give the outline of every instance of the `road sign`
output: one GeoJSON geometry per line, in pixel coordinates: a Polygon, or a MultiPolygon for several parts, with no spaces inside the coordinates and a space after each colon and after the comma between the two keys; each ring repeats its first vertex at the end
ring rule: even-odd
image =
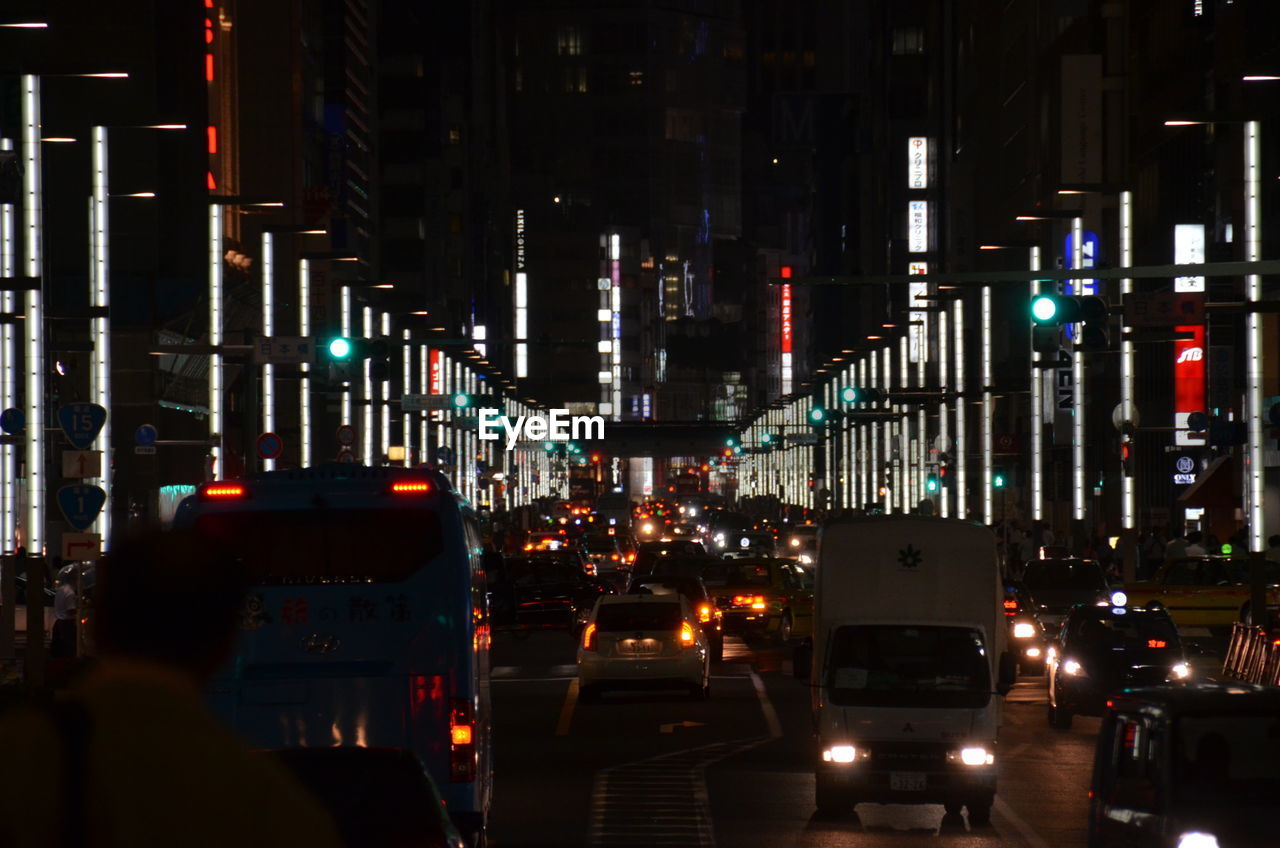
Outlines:
{"type": "Polygon", "coordinates": [[[73,446],[80,449],[87,448],[95,439],[105,424],[107,412],[101,405],[89,403],[75,403],[62,406],[58,411],[58,421],[64,433],[73,446]]]}
{"type": "Polygon", "coordinates": [[[274,459],[281,455],[283,446],[281,437],[274,433],[270,432],[264,432],[258,437],[256,445],[258,458],[267,459],[274,459]]]}
{"type": "Polygon", "coordinates": [[[788,441],[794,445],[817,445],[821,441],[817,433],[797,433],[792,435],[788,436],[788,441]]]}
{"type": "Polygon", "coordinates": [[[154,455],[157,453],[155,445],[136,445],[133,452],[137,455],[154,455]]]}
{"type": "Polygon", "coordinates": [[[135,431],[135,443],[140,446],[152,446],[156,443],[158,436],[158,431],[152,424],[141,424],[135,431]]]}
{"type": "Polygon", "coordinates": [[[1019,454],[1019,442],[1017,434],[1011,433],[1000,433],[993,436],[993,452],[997,454],[1019,454]]]}
{"type": "Polygon", "coordinates": [[[84,530],[93,523],[105,504],[106,494],[101,487],[90,485],[72,485],[60,488],[57,493],[58,504],[67,521],[77,530],[84,530]]]}
{"type": "Polygon", "coordinates": [[[96,533],[63,533],[62,538],[62,558],[68,562],[96,560],[101,557],[101,535],[96,533]]]}
{"type": "Polygon", "coordinates": [[[434,394],[406,394],[401,397],[401,411],[448,410],[453,408],[452,395],[434,394]]]}
{"type": "Polygon", "coordinates": [[[310,337],[275,336],[267,337],[260,336],[255,340],[253,357],[255,364],[289,364],[314,362],[315,355],[314,340],[310,337]]]}
{"type": "Polygon", "coordinates": [[[101,476],[102,460],[102,452],[94,450],[64,450],[62,454],[62,477],[67,478],[74,478],[97,477],[101,476]]]}
{"type": "Polygon", "coordinates": [[[1173,327],[1192,324],[1203,324],[1205,320],[1205,302],[1203,293],[1144,292],[1125,295],[1124,308],[1125,324],[1132,327],[1173,327]]]}
{"type": "Polygon", "coordinates": [[[336,430],[336,438],[339,444],[343,446],[349,446],[354,444],[356,439],[356,432],[354,426],[347,424],[342,424],[336,430]]]}
{"type": "Polygon", "coordinates": [[[0,429],[7,433],[15,434],[20,432],[25,427],[25,415],[22,410],[15,408],[7,408],[0,415],[0,429]]]}
{"type": "Polygon", "coordinates": [[[336,459],[338,463],[355,463],[356,459],[353,451],[348,447],[344,447],[339,450],[336,459]]]}

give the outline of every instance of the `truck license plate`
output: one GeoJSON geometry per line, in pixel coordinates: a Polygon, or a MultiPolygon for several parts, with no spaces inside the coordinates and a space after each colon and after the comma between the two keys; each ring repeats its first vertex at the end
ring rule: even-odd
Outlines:
{"type": "Polygon", "coordinates": [[[924,791],[926,787],[926,775],[922,773],[900,772],[891,772],[890,777],[890,790],[895,791],[924,791]]]}

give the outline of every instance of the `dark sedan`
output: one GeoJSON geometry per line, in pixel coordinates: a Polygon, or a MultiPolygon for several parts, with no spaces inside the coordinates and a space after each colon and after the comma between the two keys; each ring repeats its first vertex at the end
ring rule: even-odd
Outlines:
{"type": "Polygon", "coordinates": [[[1047,663],[1049,679],[1048,721],[1055,729],[1070,729],[1074,714],[1103,715],[1109,696],[1127,687],[1153,685],[1186,680],[1191,674],[1174,624],[1167,611],[1105,606],[1078,606],[1070,614],[1059,637],[1051,647],[1047,663]]]}
{"type": "Polygon", "coordinates": [[[1039,621],[1041,626],[1051,639],[1056,635],[1062,622],[1073,607],[1078,604],[1108,603],[1111,593],[1104,571],[1096,560],[1065,558],[1033,560],[1026,563],[1021,582],[1029,610],[1039,621]]]}
{"type": "Polygon", "coordinates": [[[587,575],[574,565],[557,559],[534,557],[506,558],[501,574],[489,576],[495,629],[525,631],[539,629],[574,629],[584,622],[597,598],[604,594],[613,594],[613,587],[587,575]]]}

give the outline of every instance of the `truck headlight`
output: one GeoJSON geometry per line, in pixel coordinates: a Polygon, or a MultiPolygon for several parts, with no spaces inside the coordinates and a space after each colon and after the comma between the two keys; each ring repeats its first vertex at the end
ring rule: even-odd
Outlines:
{"type": "Polygon", "coordinates": [[[822,751],[822,762],[855,762],[861,760],[870,760],[872,753],[866,748],[856,748],[852,746],[832,746],[822,751]]]}
{"type": "Polygon", "coordinates": [[[1014,625],[1013,634],[1014,638],[1030,638],[1035,636],[1035,628],[1033,624],[1026,622],[1020,622],[1014,625]]]}
{"type": "Polygon", "coordinates": [[[994,754],[983,747],[976,746],[948,752],[948,761],[959,762],[969,766],[994,765],[994,754]]]}
{"type": "Polygon", "coordinates": [[[1191,672],[1189,665],[1186,663],[1181,662],[1172,666],[1172,675],[1178,679],[1185,679],[1189,677],[1191,672]]]}
{"type": "Polygon", "coordinates": [[[1083,674],[1083,667],[1079,662],[1073,659],[1066,659],[1061,666],[1063,672],[1068,675],[1078,676],[1083,674]]]}
{"type": "Polygon", "coordinates": [[[1219,848],[1219,843],[1215,835],[1201,832],[1188,832],[1180,835],[1177,844],[1177,848],[1219,848]]]}
{"type": "Polygon", "coordinates": [[[1028,647],[1025,652],[1027,657],[1032,658],[1038,658],[1041,656],[1041,652],[1040,648],[1036,647],[1028,647]]]}

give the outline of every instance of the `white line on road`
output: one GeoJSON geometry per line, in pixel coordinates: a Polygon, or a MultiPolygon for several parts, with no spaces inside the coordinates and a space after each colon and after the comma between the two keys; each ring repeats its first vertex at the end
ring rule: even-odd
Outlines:
{"type": "Polygon", "coordinates": [[[994,802],[994,808],[1001,816],[1009,821],[1031,848],[1050,848],[1049,843],[1039,836],[1031,826],[1011,809],[1003,799],[997,796],[994,802]]]}
{"type": "Polygon", "coordinates": [[[558,736],[564,736],[569,733],[574,709],[579,691],[579,680],[575,677],[570,681],[555,733],[558,736]]]}
{"type": "Polygon", "coordinates": [[[769,698],[763,681],[753,669],[750,673],[751,679],[757,693],[766,722],[769,729],[770,738],[775,739],[782,737],[782,729],[776,711],[769,698]]]}

